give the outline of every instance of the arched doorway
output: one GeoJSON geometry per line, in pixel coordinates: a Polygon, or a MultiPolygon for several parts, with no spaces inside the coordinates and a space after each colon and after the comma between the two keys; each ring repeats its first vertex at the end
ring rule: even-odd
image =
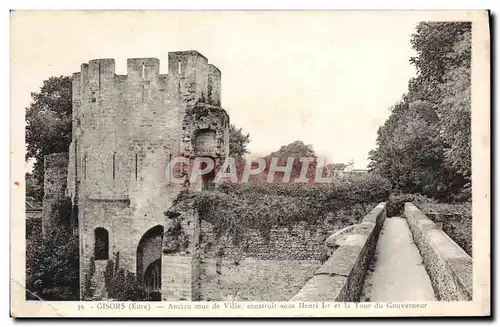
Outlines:
{"type": "Polygon", "coordinates": [[[155,261],[148,266],[144,275],[144,279],[146,287],[148,291],[150,301],[161,301],[161,278],[162,280],[161,271],[161,258],[155,261]]]}
{"type": "Polygon", "coordinates": [[[150,301],[161,300],[161,262],[163,239],[163,226],[158,225],[148,230],[145,234],[144,234],[139,242],[137,250],[137,275],[141,281],[142,281],[148,292],[150,301]]]}

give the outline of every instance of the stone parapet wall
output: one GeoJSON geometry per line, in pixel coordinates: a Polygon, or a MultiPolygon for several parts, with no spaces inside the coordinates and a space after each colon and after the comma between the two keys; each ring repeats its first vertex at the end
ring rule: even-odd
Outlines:
{"type": "Polygon", "coordinates": [[[243,259],[239,261],[229,260],[203,259],[200,264],[199,300],[204,301],[286,301],[302,287],[306,281],[322,263],[316,260],[265,260],[243,259]]]}
{"type": "Polygon", "coordinates": [[[421,211],[413,203],[405,203],[405,208],[404,213],[413,236],[414,242],[418,248],[426,269],[429,275],[436,295],[441,301],[465,301],[472,300],[473,292],[472,287],[473,283],[472,276],[472,269],[473,265],[472,258],[421,211]]]}
{"type": "Polygon", "coordinates": [[[367,268],[374,255],[380,231],[382,227],[386,217],[385,203],[380,203],[369,213],[364,217],[362,221],[352,232],[332,255],[319,269],[315,271],[314,275],[290,301],[325,301],[354,302],[359,301],[367,268]]]}

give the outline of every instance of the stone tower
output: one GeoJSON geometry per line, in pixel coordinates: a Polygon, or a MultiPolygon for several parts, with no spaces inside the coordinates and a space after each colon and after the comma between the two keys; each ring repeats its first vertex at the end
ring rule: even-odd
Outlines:
{"type": "MultiPolygon", "coordinates": [[[[161,292],[163,300],[191,299],[189,283],[177,280],[185,277],[162,276],[167,271],[178,271],[183,267],[189,270],[191,251],[187,251],[183,254],[171,253],[164,255],[163,234],[169,219],[165,214],[172,205],[173,201],[185,185],[169,184],[166,179],[167,162],[174,156],[209,156],[221,161],[229,155],[229,116],[220,106],[221,76],[218,68],[208,63],[207,58],[195,51],[169,52],[168,59],[168,74],[160,74],[160,61],[154,58],[127,59],[127,75],[116,75],[114,59],[97,59],[81,65],[81,71],[73,74],[73,137],[69,152],[67,192],[77,210],[80,241],[80,280],[82,285],[93,256],[96,268],[91,281],[95,288],[94,297],[105,297],[103,272],[108,261],[119,252],[120,267],[134,273],[153,291],[161,292]]],[[[183,222],[185,230],[193,237],[197,223],[183,222]]],[[[187,186],[199,190],[199,184],[187,186]]]]}

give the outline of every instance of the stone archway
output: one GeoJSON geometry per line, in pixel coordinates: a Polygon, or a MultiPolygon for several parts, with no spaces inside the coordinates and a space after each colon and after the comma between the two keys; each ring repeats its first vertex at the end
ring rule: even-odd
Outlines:
{"type": "Polygon", "coordinates": [[[161,282],[162,278],[161,273],[161,257],[150,264],[147,268],[144,274],[144,279],[146,288],[148,291],[150,301],[161,301],[161,282]]]}
{"type": "Polygon", "coordinates": [[[137,277],[142,281],[148,292],[150,301],[159,300],[161,297],[161,264],[163,240],[163,226],[159,225],[151,228],[144,234],[139,242],[137,249],[137,277]]]}

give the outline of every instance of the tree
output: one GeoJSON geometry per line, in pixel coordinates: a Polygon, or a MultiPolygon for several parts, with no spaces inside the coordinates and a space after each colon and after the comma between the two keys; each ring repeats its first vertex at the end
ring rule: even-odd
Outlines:
{"type": "Polygon", "coordinates": [[[370,168],[386,177],[392,182],[393,189],[407,193],[420,193],[433,197],[444,199],[467,190],[467,182],[470,177],[470,23],[444,22],[423,22],[418,25],[410,40],[418,55],[409,60],[417,67],[417,77],[410,80],[408,93],[402,97],[401,101],[391,108],[391,115],[378,131],[377,148],[370,152],[370,168]]]}
{"type": "MultiPolygon", "coordinates": [[[[52,77],[44,81],[39,93],[32,93],[32,102],[26,110],[26,143],[27,147],[26,160],[35,159],[33,172],[33,176],[38,185],[43,185],[44,175],[44,155],[60,152],[67,152],[72,139],[72,81],[71,77],[62,76],[58,77],[52,77]]],[[[43,186],[35,191],[34,197],[40,200],[43,196],[43,186]]]]}
{"type": "Polygon", "coordinates": [[[30,256],[27,255],[27,260],[33,260],[33,270],[27,270],[27,287],[32,296],[31,299],[38,300],[38,297],[44,300],[78,300],[79,296],[79,244],[78,237],[72,233],[69,228],[63,227],[57,231],[52,239],[45,240],[40,249],[34,247],[38,246],[36,242],[27,243],[27,254],[30,253],[30,256]],[[35,257],[31,256],[31,252],[39,254],[35,257]]]}
{"type": "Polygon", "coordinates": [[[460,59],[453,55],[455,51],[455,45],[462,35],[468,32],[470,33],[471,27],[471,22],[421,22],[416,26],[416,31],[411,37],[411,44],[413,48],[417,53],[417,56],[410,58],[410,62],[415,65],[418,74],[417,81],[413,81],[415,86],[419,86],[418,90],[410,88],[410,93],[414,93],[419,94],[419,98],[430,102],[436,105],[441,103],[442,99],[440,85],[444,82],[444,78],[447,72],[460,65],[460,59]]]}
{"type": "Polygon", "coordinates": [[[39,300],[40,298],[44,300],[78,300],[79,296],[79,239],[77,234],[73,232],[70,219],[72,214],[71,209],[71,200],[68,198],[58,203],[53,212],[56,216],[56,220],[58,228],[55,230],[43,240],[36,237],[31,240],[26,240],[26,288],[30,291],[28,299],[39,300]]]}
{"type": "Polygon", "coordinates": [[[41,202],[42,198],[40,196],[42,193],[42,187],[35,178],[33,174],[31,173],[26,173],[25,175],[26,195],[28,197],[32,197],[36,200],[41,202]]]}
{"type": "Polygon", "coordinates": [[[238,128],[234,125],[232,123],[230,127],[229,148],[229,156],[239,159],[243,159],[244,155],[248,153],[247,146],[250,141],[250,134],[242,132],[242,128],[238,128]]]}
{"type": "Polygon", "coordinates": [[[333,163],[328,165],[329,169],[331,169],[333,171],[342,171],[347,168],[347,164],[343,163],[333,163]]]}
{"type": "Polygon", "coordinates": [[[471,170],[470,139],[470,126],[471,113],[470,90],[471,40],[471,22],[430,22],[418,24],[416,33],[412,37],[412,44],[419,56],[411,59],[417,68],[422,85],[426,86],[427,101],[431,102],[438,117],[436,128],[438,132],[439,140],[443,145],[444,165],[455,173],[461,175],[465,181],[470,181],[471,170]]]}
{"type": "Polygon", "coordinates": [[[440,121],[440,135],[445,145],[445,160],[447,165],[465,177],[470,182],[471,170],[471,80],[470,62],[471,56],[471,32],[463,33],[455,45],[453,54],[452,52],[449,57],[459,66],[453,68],[444,75],[444,82],[440,87],[443,97],[441,104],[438,109],[438,114],[440,121]]]}
{"type": "MultiPolygon", "coordinates": [[[[293,164],[290,176],[291,180],[300,177],[303,163],[298,159],[303,158],[307,158],[310,160],[306,174],[306,176],[310,183],[314,183],[318,158],[311,144],[307,145],[302,141],[298,140],[287,145],[281,146],[278,151],[273,152],[264,158],[266,166],[262,175],[267,178],[267,175],[271,166],[271,161],[273,158],[277,158],[277,166],[286,166],[288,158],[294,158],[293,164]]],[[[276,172],[274,181],[278,182],[283,180],[284,172],[276,172]]]]}
{"type": "Polygon", "coordinates": [[[439,198],[445,198],[451,191],[455,192],[462,184],[462,180],[443,164],[443,146],[438,137],[438,131],[435,127],[438,121],[436,114],[430,103],[418,100],[409,103],[404,100],[397,104],[392,116],[379,130],[379,136],[377,140],[378,148],[370,153],[372,161],[371,165],[374,171],[388,178],[391,182],[394,190],[405,193],[419,193],[439,198]]]}

